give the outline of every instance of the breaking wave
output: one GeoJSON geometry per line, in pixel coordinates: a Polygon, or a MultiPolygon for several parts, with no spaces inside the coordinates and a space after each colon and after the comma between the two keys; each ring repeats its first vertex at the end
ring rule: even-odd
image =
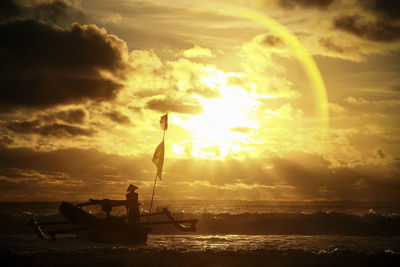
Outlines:
{"type": "MultiPolygon", "coordinates": [[[[198,219],[197,230],[197,234],[234,234],[257,235],[355,235],[366,236],[371,235],[396,236],[400,235],[400,215],[382,215],[370,213],[361,216],[343,213],[331,212],[318,212],[313,214],[291,213],[275,213],[255,214],[249,213],[230,215],[232,214],[201,214],[197,215],[191,214],[177,214],[176,217],[184,219],[191,218],[198,219]]],[[[155,233],[168,233],[169,228],[164,227],[163,229],[154,229],[155,233]]]]}
{"type": "MultiPolygon", "coordinates": [[[[358,215],[335,212],[317,212],[312,214],[294,213],[261,213],[225,214],[198,214],[178,213],[174,214],[177,219],[198,219],[196,234],[219,235],[235,234],[252,235],[346,235],[369,236],[377,235],[380,236],[400,236],[400,215],[396,214],[387,215],[377,214],[372,212],[362,215],[358,215]]],[[[26,234],[33,233],[31,229],[27,226],[29,219],[33,216],[37,218],[40,222],[44,222],[58,220],[62,220],[61,214],[41,215],[37,215],[29,213],[23,213],[21,214],[0,214],[0,234],[26,234]]],[[[183,233],[170,225],[164,226],[155,226],[152,231],[153,234],[174,234],[183,233]]],[[[159,217],[152,220],[165,220],[165,218],[159,217]]]]}

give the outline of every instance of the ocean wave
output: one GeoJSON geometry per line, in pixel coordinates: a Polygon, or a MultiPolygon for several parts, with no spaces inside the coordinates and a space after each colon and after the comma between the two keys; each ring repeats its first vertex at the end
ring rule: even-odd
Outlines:
{"type": "MultiPolygon", "coordinates": [[[[178,219],[198,219],[196,234],[221,234],[225,235],[232,234],[257,235],[351,235],[366,236],[370,235],[387,236],[400,236],[400,216],[395,214],[385,215],[376,214],[371,212],[361,216],[350,214],[334,212],[318,212],[313,214],[293,213],[272,213],[214,214],[205,213],[200,214],[177,213],[173,215],[178,219]]],[[[27,226],[29,220],[33,215],[39,222],[44,222],[62,220],[61,214],[45,215],[38,215],[26,213],[22,213],[18,215],[0,214],[0,234],[22,234],[33,233],[31,229],[27,226]]],[[[181,232],[171,225],[164,225],[162,226],[154,226],[152,230],[152,234],[176,234],[181,232]]],[[[152,219],[153,220],[166,220],[161,217],[152,219]]]]}
{"type": "MultiPolygon", "coordinates": [[[[176,217],[180,219],[194,218],[198,220],[197,233],[206,234],[229,234],[264,235],[268,234],[299,235],[369,235],[400,236],[400,215],[381,215],[369,213],[362,216],[343,213],[331,212],[318,212],[313,214],[291,213],[273,213],[257,214],[247,213],[230,215],[232,214],[202,214],[198,215],[190,214],[177,214],[176,217]]],[[[164,232],[169,228],[165,227],[161,229],[153,229],[158,233],[164,232]]]]}

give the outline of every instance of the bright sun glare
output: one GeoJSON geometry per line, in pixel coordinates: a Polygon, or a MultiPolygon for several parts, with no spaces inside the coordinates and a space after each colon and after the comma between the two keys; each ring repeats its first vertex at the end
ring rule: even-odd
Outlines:
{"type": "MultiPolygon", "coordinates": [[[[232,153],[250,150],[248,144],[253,143],[257,143],[255,139],[259,128],[260,119],[269,119],[267,115],[265,118],[257,118],[257,107],[261,104],[256,100],[260,98],[255,92],[258,90],[250,90],[250,92],[239,86],[229,84],[229,77],[234,76],[242,79],[244,74],[232,73],[227,73],[210,66],[206,68],[207,75],[203,75],[202,81],[207,87],[218,89],[222,97],[213,99],[207,99],[200,97],[197,98],[203,108],[203,113],[199,115],[186,119],[180,119],[176,117],[175,121],[182,127],[192,133],[193,140],[188,141],[184,141],[180,144],[174,144],[172,150],[177,154],[183,154],[185,150],[184,146],[186,142],[192,142],[191,155],[195,157],[206,158],[223,158],[232,153]]],[[[314,98],[314,103],[321,129],[326,130],[328,126],[329,119],[328,104],[325,86],[318,68],[313,59],[293,34],[273,19],[268,17],[263,14],[242,8],[235,8],[231,10],[225,10],[226,14],[236,15],[253,20],[265,26],[284,40],[291,50],[293,50],[299,60],[302,64],[310,82],[314,98]]]]}
{"type": "MultiPolygon", "coordinates": [[[[256,131],[259,126],[256,121],[255,114],[255,110],[259,103],[253,94],[238,86],[229,85],[228,82],[230,76],[242,76],[242,74],[232,73],[225,73],[209,66],[206,70],[208,75],[202,77],[202,81],[207,87],[218,89],[221,95],[221,98],[208,99],[197,97],[203,108],[203,113],[181,122],[181,127],[192,132],[193,142],[193,148],[192,155],[196,157],[207,158],[224,157],[230,153],[240,151],[245,149],[244,144],[248,142],[252,131],[256,131]]],[[[177,145],[173,149],[178,153],[182,151],[177,145]]]]}

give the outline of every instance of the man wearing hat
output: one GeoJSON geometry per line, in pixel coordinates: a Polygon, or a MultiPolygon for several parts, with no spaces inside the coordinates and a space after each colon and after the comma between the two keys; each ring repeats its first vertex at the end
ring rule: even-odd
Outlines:
{"type": "Polygon", "coordinates": [[[135,224],[139,222],[139,215],[140,217],[139,209],[138,194],[134,191],[139,188],[134,185],[130,184],[128,187],[126,197],[126,207],[128,215],[128,223],[133,224],[135,224]]]}

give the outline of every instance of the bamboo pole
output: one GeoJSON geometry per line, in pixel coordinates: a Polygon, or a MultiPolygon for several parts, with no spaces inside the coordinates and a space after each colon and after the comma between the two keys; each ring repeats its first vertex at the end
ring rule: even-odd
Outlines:
{"type": "MultiPolygon", "coordinates": [[[[157,174],[158,170],[157,168],[156,174],[154,179],[154,183],[153,186],[151,202],[150,201],[149,215],[151,215],[152,207],[155,191],[156,184],[157,180],[157,174]]],[[[163,132],[163,137],[162,142],[164,142],[165,136],[165,129],[163,132]]],[[[147,225],[149,225],[150,221],[150,216],[148,216],[147,225]]],[[[165,144],[163,145],[165,146],[165,144]]],[[[163,148],[165,149],[165,147],[163,148]]]]}

